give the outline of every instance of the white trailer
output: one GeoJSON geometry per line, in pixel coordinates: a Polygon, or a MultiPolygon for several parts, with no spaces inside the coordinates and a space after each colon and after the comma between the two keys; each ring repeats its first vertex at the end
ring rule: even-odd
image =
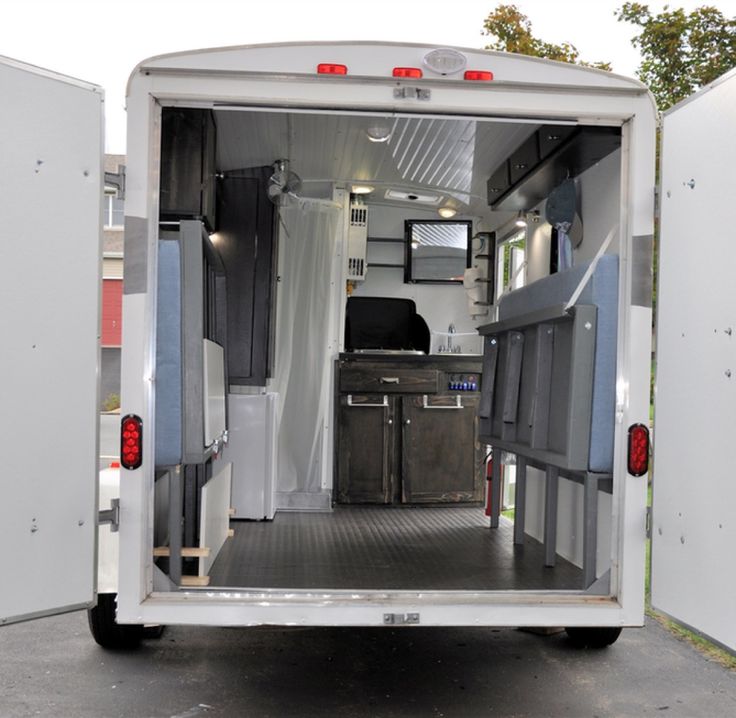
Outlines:
{"type": "MultiPolygon", "coordinates": [[[[622,626],[642,625],[644,608],[656,109],[648,92],[639,82],[601,71],[500,53],[384,43],[299,43],[209,50],[151,58],[137,66],[129,82],[119,508],[107,512],[120,543],[101,550],[101,583],[91,618],[94,636],[105,646],[138,639],[142,624],[293,625],[565,626],[576,640],[602,645],[613,642],[622,626]],[[348,296],[413,301],[432,335],[425,352],[357,352],[345,317],[348,296]],[[460,461],[461,446],[495,447],[489,520],[473,502],[475,489],[416,486],[438,461],[460,461]],[[467,253],[447,277],[432,274],[448,243],[411,235],[417,222],[438,229],[438,209],[468,232],[467,253]],[[501,463],[516,465],[515,523],[501,516],[501,463]],[[345,472],[378,485],[381,506],[348,506],[361,493],[345,488],[345,472]],[[474,439],[446,442],[440,418],[469,416],[474,439]],[[364,472],[379,450],[377,477],[364,472]],[[420,243],[440,245],[440,251],[415,252],[420,243]],[[413,461],[434,456],[418,474],[413,461]],[[514,255],[505,275],[501,258],[514,255]],[[529,221],[523,237],[514,224],[529,221]]],[[[77,279],[62,271],[53,307],[73,322],[80,362],[62,375],[29,362],[32,350],[47,346],[49,363],[61,355],[46,342],[67,335],[27,314],[47,289],[28,281],[28,244],[3,238],[3,329],[19,343],[8,369],[10,410],[4,412],[3,451],[14,462],[2,478],[5,493],[21,501],[2,504],[1,535],[16,549],[0,600],[0,622],[94,604],[94,392],[98,303],[101,96],[98,90],[6,61],[1,66],[19,118],[3,136],[21,136],[14,165],[2,163],[3,217],[33,238],[35,253],[56,268],[73,264],[77,279]],[[83,163],[83,181],[96,187],[95,206],[72,205],[87,198],[60,175],[49,193],[80,250],[50,240],[59,218],[25,211],[29,189],[15,178],[35,178],[48,167],[40,130],[23,134],[30,118],[53,126],[52,144],[74,155],[58,170],[77,172],[82,142],[97,164],[83,163]],[[89,96],[84,125],[69,112],[68,128],[39,108],[49,84],[65,90],[68,104],[89,96]],[[28,403],[41,379],[54,389],[47,412],[28,403]],[[59,557],[78,591],[60,597],[59,557]],[[54,545],[46,566],[39,566],[39,537],[54,545]],[[61,441],[47,455],[38,449],[39,435],[61,441]]],[[[103,510],[118,480],[105,481],[103,510]]]]}

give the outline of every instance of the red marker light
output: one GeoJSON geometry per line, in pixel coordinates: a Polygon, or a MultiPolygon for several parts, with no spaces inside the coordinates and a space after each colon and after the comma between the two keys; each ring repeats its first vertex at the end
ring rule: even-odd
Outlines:
{"type": "Polygon", "coordinates": [[[468,70],[464,73],[464,79],[471,81],[492,81],[494,77],[492,71],[468,70]]]}
{"type": "Polygon", "coordinates": [[[628,434],[628,472],[634,476],[642,476],[648,472],[649,464],[649,458],[650,438],[648,428],[642,424],[635,424],[630,427],[628,434]]]}
{"type": "Polygon", "coordinates": [[[404,67],[394,67],[392,73],[393,77],[404,78],[419,79],[423,77],[422,71],[420,68],[404,67]]]}
{"type": "Polygon", "coordinates": [[[124,417],[121,421],[121,445],[120,454],[122,467],[129,470],[136,469],[141,466],[142,460],[142,421],[138,416],[130,414],[124,417]]]}
{"type": "Polygon", "coordinates": [[[347,75],[347,66],[342,64],[330,63],[320,63],[317,67],[317,73],[320,74],[343,75],[347,75]]]}

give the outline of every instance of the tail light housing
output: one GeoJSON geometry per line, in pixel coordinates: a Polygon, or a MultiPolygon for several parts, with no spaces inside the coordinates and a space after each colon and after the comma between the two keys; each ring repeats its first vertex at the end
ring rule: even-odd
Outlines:
{"type": "Polygon", "coordinates": [[[131,470],[139,468],[142,462],[142,422],[141,418],[130,413],[121,419],[121,443],[120,452],[121,464],[123,468],[131,470]]]}
{"type": "Polygon", "coordinates": [[[464,79],[470,81],[492,81],[494,77],[492,71],[480,70],[467,70],[464,74],[464,79]]]}
{"type": "Polygon", "coordinates": [[[628,437],[628,473],[634,476],[641,476],[647,473],[649,468],[650,436],[648,427],[643,424],[634,424],[629,428],[628,437]]]}
{"type": "Polygon", "coordinates": [[[334,63],[320,63],[317,67],[317,73],[320,74],[343,75],[347,75],[348,71],[347,65],[342,64],[334,63]]]}
{"type": "Polygon", "coordinates": [[[392,73],[393,77],[402,78],[419,79],[423,77],[423,73],[420,68],[408,67],[394,67],[392,73]]]}

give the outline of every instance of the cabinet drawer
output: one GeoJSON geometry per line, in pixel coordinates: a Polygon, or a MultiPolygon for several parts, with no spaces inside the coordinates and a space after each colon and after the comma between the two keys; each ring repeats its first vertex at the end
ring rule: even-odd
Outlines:
{"type": "Polygon", "coordinates": [[[434,369],[387,369],[380,371],[373,369],[362,369],[358,367],[347,367],[342,369],[340,373],[339,388],[340,392],[371,392],[383,394],[392,393],[434,393],[438,392],[439,376],[439,371],[434,369]]]}

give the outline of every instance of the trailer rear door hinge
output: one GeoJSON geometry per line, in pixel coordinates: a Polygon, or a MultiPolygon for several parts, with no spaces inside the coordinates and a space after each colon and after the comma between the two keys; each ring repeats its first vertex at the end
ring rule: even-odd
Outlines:
{"type": "Polygon", "coordinates": [[[394,88],[394,99],[411,99],[428,101],[431,97],[431,90],[425,88],[401,86],[394,88]]]}
{"type": "Polygon", "coordinates": [[[109,524],[111,532],[118,532],[119,528],[119,515],[120,513],[119,498],[115,498],[111,500],[111,509],[100,510],[98,516],[98,525],[109,524]]]}
{"type": "Polygon", "coordinates": [[[383,616],[383,621],[384,625],[409,625],[413,624],[415,625],[420,623],[420,614],[416,611],[411,613],[402,614],[396,613],[385,613],[383,616]]]}

